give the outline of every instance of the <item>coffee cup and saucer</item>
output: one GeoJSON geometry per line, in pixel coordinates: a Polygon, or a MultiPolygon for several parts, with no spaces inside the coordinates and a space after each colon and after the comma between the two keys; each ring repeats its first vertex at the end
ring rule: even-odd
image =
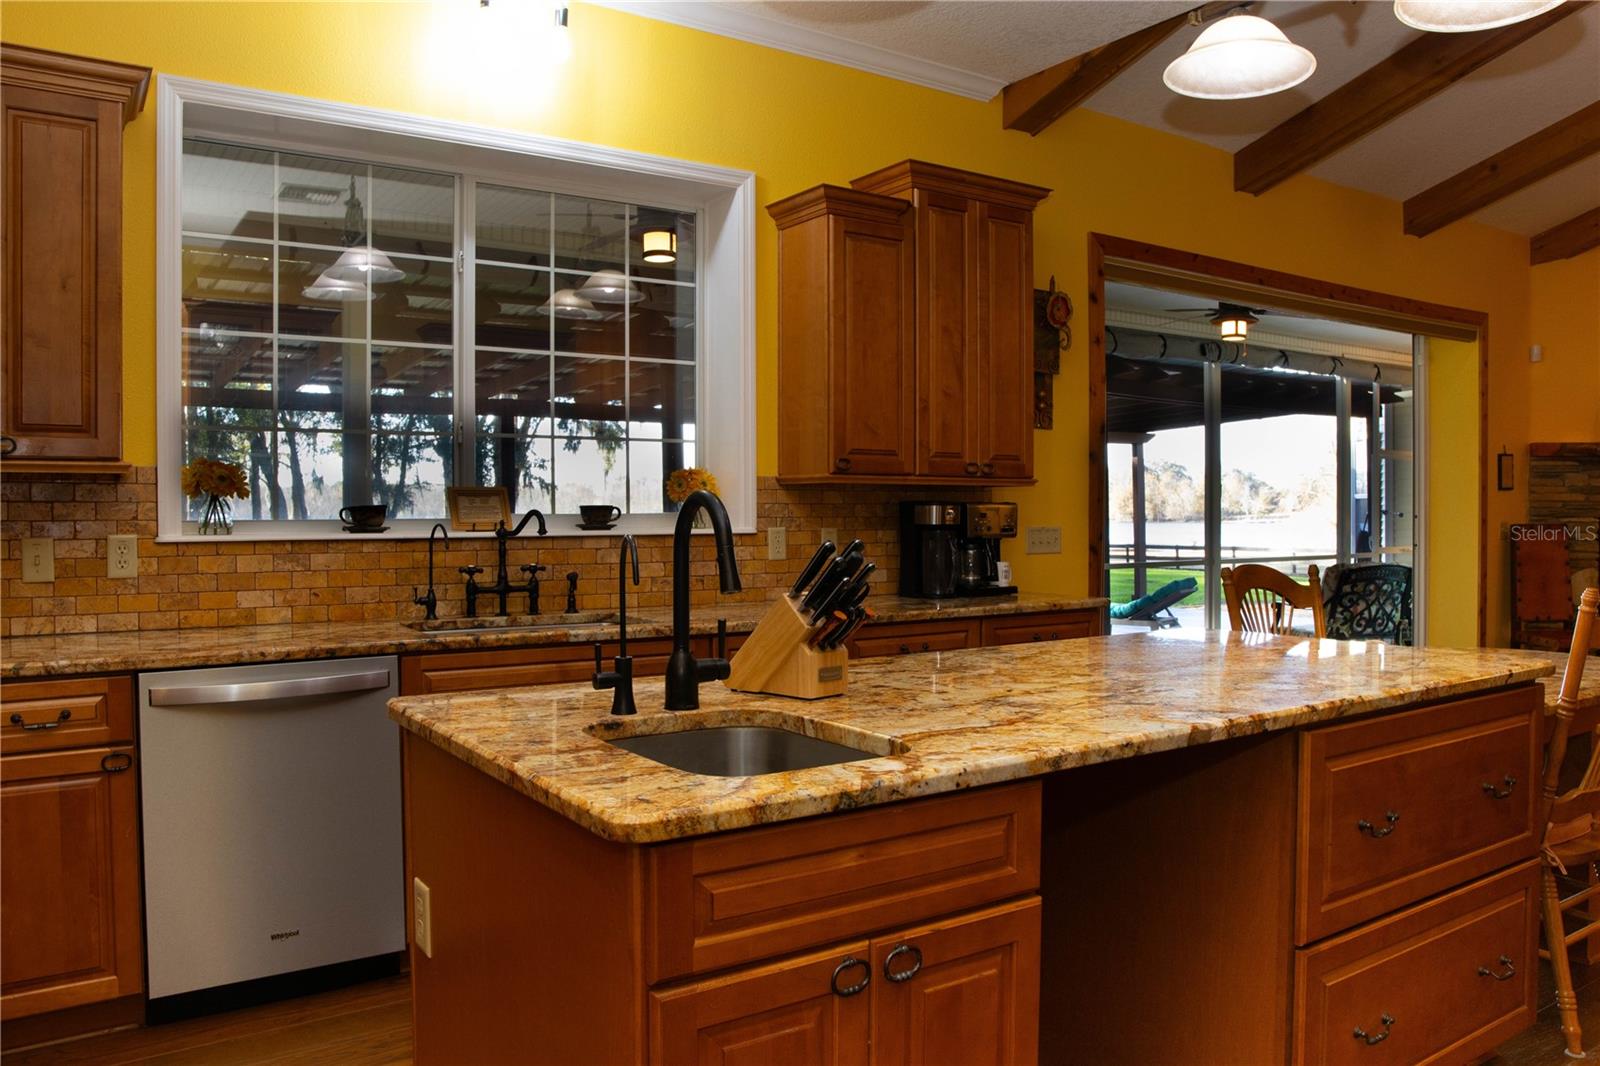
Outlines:
{"type": "Polygon", "coordinates": [[[581,518],[577,528],[587,531],[603,531],[612,529],[622,514],[621,508],[611,505],[580,505],[579,510],[581,518]]]}
{"type": "Polygon", "coordinates": [[[341,509],[339,516],[347,533],[358,534],[368,534],[381,533],[389,528],[385,523],[387,512],[386,505],[380,504],[347,506],[341,509]]]}

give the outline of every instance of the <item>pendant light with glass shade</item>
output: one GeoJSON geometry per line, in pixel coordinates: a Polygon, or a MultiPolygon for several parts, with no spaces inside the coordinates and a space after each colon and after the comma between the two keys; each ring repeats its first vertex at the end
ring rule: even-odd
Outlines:
{"type": "Polygon", "coordinates": [[[612,269],[603,269],[592,274],[577,291],[578,295],[596,304],[632,304],[644,299],[644,293],[636,287],[619,271],[612,269]]]}
{"type": "Polygon", "coordinates": [[[555,291],[540,308],[539,312],[559,319],[584,321],[605,317],[605,313],[595,308],[592,302],[578,291],[570,288],[565,288],[555,291]]]}
{"type": "Polygon", "coordinates": [[[363,207],[356,193],[355,179],[352,175],[346,206],[344,241],[346,247],[336,262],[325,271],[325,276],[340,281],[380,284],[397,281],[404,277],[404,272],[395,266],[391,259],[382,252],[365,246],[366,222],[363,207]]]}
{"type": "Polygon", "coordinates": [[[1316,58],[1309,50],[1290,41],[1274,24],[1258,16],[1236,13],[1220,19],[1205,28],[1185,52],[1167,67],[1162,78],[1170,90],[1194,98],[1220,100],[1254,98],[1284,91],[1305,82],[1316,70],[1316,58]]]}
{"type": "Polygon", "coordinates": [[[1560,6],[1563,0],[1395,0],[1394,12],[1399,21],[1416,29],[1432,32],[1458,33],[1498,28],[1537,17],[1560,6]]]}

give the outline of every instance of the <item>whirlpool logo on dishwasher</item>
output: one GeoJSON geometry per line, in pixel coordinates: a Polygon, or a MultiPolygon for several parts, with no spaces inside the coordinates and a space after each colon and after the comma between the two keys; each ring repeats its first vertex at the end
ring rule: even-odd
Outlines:
{"type": "Polygon", "coordinates": [[[282,941],[297,937],[301,934],[299,929],[292,929],[290,930],[282,931],[269,934],[270,941],[282,941]]]}

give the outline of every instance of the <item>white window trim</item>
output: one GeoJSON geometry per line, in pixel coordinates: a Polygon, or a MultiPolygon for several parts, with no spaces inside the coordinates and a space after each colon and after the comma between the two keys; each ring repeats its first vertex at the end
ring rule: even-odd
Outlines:
{"type": "MultiPolygon", "coordinates": [[[[519,132],[178,77],[158,76],[157,181],[157,408],[158,542],[210,541],[185,522],[178,472],[182,462],[181,317],[182,271],[181,204],[183,141],[188,132],[238,137],[265,147],[336,154],[344,158],[441,169],[441,151],[471,155],[473,175],[562,192],[617,198],[700,213],[702,357],[697,375],[698,455],[714,471],[736,532],[754,532],[756,511],[755,352],[755,175],[749,172],[519,132]],[[719,313],[704,313],[713,302],[719,313]]],[[[349,539],[333,522],[239,523],[231,539],[260,541],[349,539]]],[[[625,515],[611,534],[670,532],[676,515],[625,515]]],[[[395,520],[376,540],[426,537],[433,520],[395,520]]],[[[553,515],[548,522],[552,536],[594,536],[576,528],[577,516],[553,515]]]]}

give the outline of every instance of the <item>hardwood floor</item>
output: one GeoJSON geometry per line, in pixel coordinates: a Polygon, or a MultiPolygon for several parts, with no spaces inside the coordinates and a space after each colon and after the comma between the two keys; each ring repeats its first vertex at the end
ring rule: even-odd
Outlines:
{"type": "Polygon", "coordinates": [[[229,1066],[294,1063],[298,1066],[410,1066],[412,1051],[409,976],[400,975],[369,983],[251,1008],[141,1029],[117,1032],[2,1055],[7,1066],[229,1066]]]}
{"type": "MultiPolygon", "coordinates": [[[[124,1031],[2,1055],[6,1066],[254,1066],[291,1063],[301,1066],[411,1066],[409,978],[402,975],[352,987],[252,1008],[138,1030],[124,1031]]],[[[1541,965],[1541,1009],[1536,1027],[1508,1042],[1482,1066],[1553,1066],[1574,1061],[1565,1059],[1548,965],[1541,965]]],[[[1600,966],[1574,966],[1586,1043],[1593,1059],[1600,1044],[1600,966]]]]}

